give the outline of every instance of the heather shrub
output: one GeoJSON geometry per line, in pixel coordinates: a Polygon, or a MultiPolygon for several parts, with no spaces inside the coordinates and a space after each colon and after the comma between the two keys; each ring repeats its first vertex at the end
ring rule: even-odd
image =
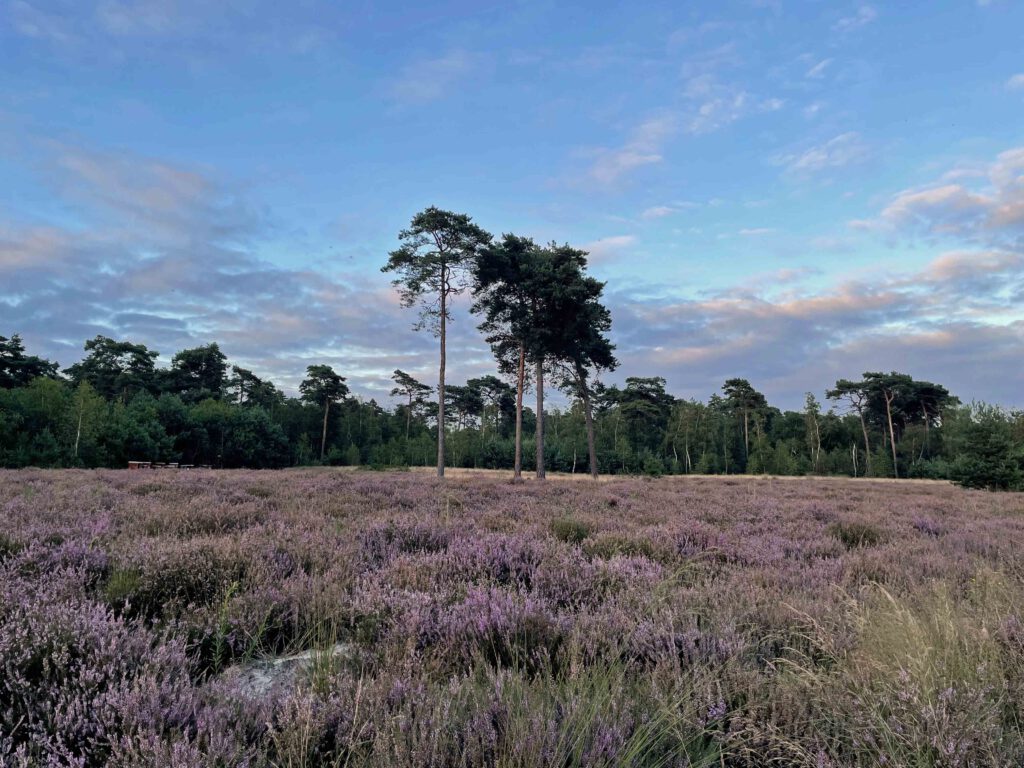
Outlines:
{"type": "Polygon", "coordinates": [[[323,469],[272,474],[243,471],[163,473],[17,471],[0,476],[0,508],[6,516],[0,547],[0,765],[233,766],[632,766],[1000,766],[1022,764],[1024,680],[1024,527],[1020,496],[972,493],[951,486],[830,480],[615,479],[607,483],[563,482],[508,484],[503,478],[433,479],[418,472],[368,473],[323,469]]]}
{"type": "Polygon", "coordinates": [[[550,529],[553,536],[560,541],[571,544],[581,544],[591,533],[591,527],[584,522],[578,520],[571,517],[565,517],[552,520],[550,525],[550,529]]]}
{"type": "Polygon", "coordinates": [[[0,561],[6,558],[19,553],[23,548],[22,544],[4,533],[0,533],[0,561]]]}
{"type": "Polygon", "coordinates": [[[928,536],[940,536],[945,532],[945,528],[941,523],[930,517],[922,516],[918,516],[913,519],[912,524],[916,531],[928,536]]]}
{"type": "Polygon", "coordinates": [[[359,543],[366,562],[372,566],[380,566],[400,553],[437,552],[447,547],[451,537],[445,529],[433,527],[425,523],[401,524],[390,521],[382,525],[378,525],[362,532],[359,536],[359,543]]]}
{"type": "MultiPolygon", "coordinates": [[[[161,699],[162,692],[188,682],[188,662],[179,641],[168,643],[136,624],[113,615],[107,608],[87,598],[84,572],[76,569],[59,569],[26,579],[5,568],[0,577],[0,703],[0,733],[8,734],[7,750],[24,754],[30,763],[55,764],[105,765],[111,739],[119,735],[129,719],[139,712],[144,692],[148,702],[161,699]],[[128,699],[135,701],[131,708],[124,705],[128,699]]],[[[170,710],[162,713],[170,728],[175,723],[170,710]]]]}
{"type": "Polygon", "coordinates": [[[113,572],[114,583],[107,582],[106,591],[108,595],[116,597],[117,607],[130,616],[140,616],[148,619],[171,618],[192,607],[209,605],[218,600],[233,582],[243,575],[244,566],[207,545],[166,541],[136,552],[113,572]]]}
{"type": "Polygon", "coordinates": [[[503,590],[472,588],[461,603],[451,606],[438,619],[436,625],[420,636],[421,645],[432,647],[439,660],[467,669],[480,660],[496,668],[511,668],[535,675],[540,669],[558,669],[559,652],[566,635],[567,623],[555,616],[541,601],[503,590]]]}
{"type": "Polygon", "coordinates": [[[141,582],[141,576],[139,571],[134,569],[116,568],[111,572],[102,588],[102,594],[106,602],[112,607],[121,612],[128,610],[131,599],[140,592],[141,582]]]}
{"type": "Polygon", "coordinates": [[[841,542],[848,549],[870,546],[877,544],[883,539],[883,532],[878,528],[868,523],[857,521],[838,521],[829,525],[827,529],[829,534],[841,542]]]}
{"type": "Polygon", "coordinates": [[[588,556],[606,559],[610,559],[618,555],[644,557],[657,562],[667,563],[676,559],[676,553],[669,547],[664,544],[657,544],[649,538],[641,536],[629,536],[613,533],[602,533],[587,539],[583,544],[583,550],[588,556]]]}

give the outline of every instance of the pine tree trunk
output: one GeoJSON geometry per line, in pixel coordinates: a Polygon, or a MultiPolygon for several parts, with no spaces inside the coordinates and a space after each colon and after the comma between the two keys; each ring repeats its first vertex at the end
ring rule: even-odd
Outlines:
{"type": "Polygon", "coordinates": [[[322,430],[322,436],[320,456],[320,461],[323,462],[325,451],[326,440],[328,421],[329,404],[331,400],[327,399],[325,401],[325,409],[322,430]]]}
{"type": "Polygon", "coordinates": [[[815,462],[815,469],[816,473],[820,473],[820,459],[822,447],[821,446],[820,426],[816,418],[814,424],[815,426],[816,443],[815,462]]]}
{"type": "MultiPolygon", "coordinates": [[[[445,467],[445,376],[446,354],[446,292],[442,286],[440,301],[440,353],[438,399],[438,425],[437,477],[443,478],[445,467]]],[[[443,281],[447,279],[447,275],[443,273],[443,281]]]]}
{"type": "Polygon", "coordinates": [[[749,440],[748,419],[748,415],[747,411],[744,411],[744,431],[745,451],[744,455],[745,459],[749,458],[749,440]]]}
{"type": "Polygon", "coordinates": [[[514,479],[521,479],[522,465],[522,433],[523,399],[525,384],[525,352],[524,345],[520,343],[517,376],[516,408],[515,425],[515,448],[514,479]]]}
{"type": "Polygon", "coordinates": [[[918,461],[924,460],[926,451],[930,448],[930,417],[926,406],[922,404],[922,411],[925,429],[925,438],[923,442],[921,451],[918,461]]]}
{"type": "Polygon", "coordinates": [[[544,401],[543,358],[539,357],[536,364],[536,383],[537,403],[536,426],[536,478],[542,480],[546,477],[544,462],[544,422],[543,405],[544,401]]]}
{"type": "Polygon", "coordinates": [[[84,403],[80,403],[79,417],[78,419],[76,435],[74,447],[74,458],[77,460],[79,453],[79,448],[84,410],[84,403]]]}
{"type": "Polygon", "coordinates": [[[580,382],[580,391],[584,406],[585,420],[587,435],[589,464],[591,477],[596,481],[599,476],[599,470],[596,451],[596,445],[591,400],[587,385],[582,375],[578,371],[577,375],[580,382]]]}
{"type": "Polygon", "coordinates": [[[411,415],[412,411],[413,399],[412,393],[410,390],[409,399],[407,414],[407,418],[406,433],[405,435],[407,444],[409,439],[410,434],[411,422],[411,415]]]}

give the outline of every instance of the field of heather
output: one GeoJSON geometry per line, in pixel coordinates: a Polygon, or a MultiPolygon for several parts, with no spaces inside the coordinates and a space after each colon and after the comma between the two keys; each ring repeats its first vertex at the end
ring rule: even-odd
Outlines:
{"type": "Polygon", "coordinates": [[[615,479],[601,483],[512,484],[495,477],[458,477],[443,483],[420,474],[312,470],[273,472],[99,472],[24,470],[0,475],[0,764],[15,766],[713,766],[1007,766],[1024,764],[1024,496],[965,491],[941,484],[825,480],[615,479]]]}

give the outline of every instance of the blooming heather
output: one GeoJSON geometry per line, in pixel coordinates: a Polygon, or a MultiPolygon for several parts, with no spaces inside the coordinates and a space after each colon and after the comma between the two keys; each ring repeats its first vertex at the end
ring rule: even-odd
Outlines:
{"type": "Polygon", "coordinates": [[[961,490],[942,484],[833,480],[621,479],[606,483],[510,484],[486,477],[441,481],[411,473],[381,474],[325,470],[151,473],[21,470],[0,477],[0,766],[648,766],[867,765],[1000,766],[1024,762],[1024,496],[961,490]],[[310,650],[308,665],[256,694],[237,683],[246,664],[310,650]]]}

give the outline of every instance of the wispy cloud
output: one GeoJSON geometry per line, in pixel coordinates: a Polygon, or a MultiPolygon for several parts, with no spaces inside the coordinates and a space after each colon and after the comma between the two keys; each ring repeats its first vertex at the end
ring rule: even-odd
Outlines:
{"type": "Polygon", "coordinates": [[[671,215],[676,212],[677,209],[671,206],[663,205],[650,207],[641,212],[641,218],[647,220],[651,220],[665,217],[671,215]]]}
{"type": "MultiPolygon", "coordinates": [[[[648,293],[632,297],[628,288],[612,295],[617,341],[624,369],[657,371],[672,381],[674,390],[705,396],[740,371],[770,395],[795,405],[808,385],[821,392],[836,379],[872,369],[899,370],[946,384],[956,393],[1017,406],[1024,405],[1024,372],[1018,362],[1024,339],[1024,155],[1023,147],[1005,151],[983,167],[983,174],[957,174],[955,183],[943,174],[935,185],[899,192],[861,227],[891,235],[940,239],[951,246],[921,266],[895,269],[886,261],[855,278],[838,277],[826,282],[824,275],[792,267],[764,274],[703,298],[652,300],[648,293]]],[[[850,244],[842,238],[819,238],[809,244],[814,249],[846,249],[850,244]]]]}
{"type": "Polygon", "coordinates": [[[847,132],[836,136],[821,144],[816,145],[799,152],[779,155],[772,159],[774,164],[783,166],[786,173],[798,176],[808,176],[831,170],[842,168],[862,162],[869,157],[869,149],[858,132],[847,132]]]}
{"type": "Polygon", "coordinates": [[[831,58],[827,58],[820,61],[808,69],[804,76],[810,79],[819,79],[824,77],[825,71],[834,60],[831,58]]]}
{"type": "Polygon", "coordinates": [[[1020,73],[1012,76],[1007,80],[1006,87],[1011,90],[1024,90],[1024,73],[1020,73]]]}
{"type": "MultiPolygon", "coordinates": [[[[166,161],[63,144],[50,144],[51,179],[57,197],[92,215],[87,225],[69,228],[58,225],[23,227],[0,224],[0,327],[21,331],[32,347],[66,365],[81,357],[81,342],[97,334],[131,338],[166,353],[216,339],[230,356],[293,390],[308,361],[336,363],[361,391],[382,391],[393,367],[419,368],[433,356],[430,341],[408,331],[409,321],[387,283],[354,274],[342,275],[273,265],[254,253],[267,230],[266,220],[239,201],[238,191],[195,168],[182,167],[166,161]],[[380,322],[389,328],[385,333],[403,341],[390,350],[380,348],[380,322]]],[[[457,331],[457,348],[479,343],[470,323],[457,331]]]]}
{"type": "Polygon", "coordinates": [[[272,52],[300,55],[310,54],[334,39],[335,32],[305,8],[293,3],[292,11],[279,11],[272,6],[259,8],[256,2],[208,2],[197,0],[64,0],[58,2],[38,2],[34,0],[0,0],[0,27],[7,16],[15,33],[49,47],[51,53],[62,59],[123,67],[135,67],[140,60],[152,61],[159,57],[169,57],[192,72],[204,72],[217,60],[227,60],[236,68],[241,58],[272,52]]]}
{"type": "Polygon", "coordinates": [[[877,11],[873,6],[867,5],[862,5],[851,15],[840,18],[833,26],[833,29],[840,32],[847,32],[857,30],[866,26],[876,20],[878,15],[877,11]]]}
{"type": "Polygon", "coordinates": [[[455,86],[469,76],[480,64],[479,57],[463,49],[453,49],[438,57],[419,60],[405,65],[390,85],[389,90],[391,97],[397,102],[404,105],[420,105],[438,100],[447,96],[455,86]]]}
{"type": "Polygon", "coordinates": [[[660,116],[648,119],[636,126],[632,131],[628,140],[618,148],[596,150],[594,159],[587,173],[588,179],[601,185],[608,186],[615,184],[631,172],[644,166],[660,163],[663,159],[662,148],[665,142],[675,130],[675,120],[670,116],[660,116]]]}
{"type": "Polygon", "coordinates": [[[581,247],[589,253],[589,262],[598,264],[611,262],[623,256],[636,244],[637,238],[632,235],[618,235],[605,237],[585,244],[581,247]]]}
{"type": "Polygon", "coordinates": [[[714,75],[704,74],[692,78],[686,82],[683,93],[690,106],[687,112],[686,131],[697,136],[721,129],[751,114],[779,111],[784,105],[784,100],[774,97],[764,98],[755,96],[740,86],[721,82],[714,75]]]}
{"type": "Polygon", "coordinates": [[[957,181],[946,181],[920,188],[904,190],[894,196],[876,219],[854,223],[866,229],[888,229],[907,235],[925,235],[931,237],[953,237],[984,244],[990,247],[1013,245],[1017,248],[1024,248],[1024,146],[1002,152],[984,170],[983,174],[960,175],[957,181]]]}
{"type": "Polygon", "coordinates": [[[67,18],[56,12],[43,10],[23,0],[13,0],[7,7],[13,29],[19,34],[26,37],[58,44],[66,44],[75,40],[77,36],[73,26],[67,18]]]}
{"type": "Polygon", "coordinates": [[[838,378],[873,369],[900,370],[943,383],[962,395],[987,397],[1009,404],[1023,404],[1024,374],[1019,367],[1019,350],[1024,340],[1024,316],[1015,298],[1024,290],[1024,258],[1019,254],[1003,252],[954,252],[941,255],[920,269],[895,274],[885,270],[863,280],[840,280],[812,291],[802,285],[816,272],[799,268],[781,270],[706,298],[652,300],[647,294],[633,299],[629,291],[613,294],[616,340],[624,368],[659,372],[670,380],[673,389],[705,397],[727,378],[742,373],[773,398],[795,406],[805,389],[823,390],[838,378]],[[979,368],[991,373],[983,386],[976,376],[979,368]]]}
{"type": "Polygon", "coordinates": [[[123,1],[108,0],[99,4],[96,11],[97,18],[105,30],[116,35],[163,35],[175,30],[189,17],[181,13],[177,3],[172,0],[143,0],[123,1]]]}

